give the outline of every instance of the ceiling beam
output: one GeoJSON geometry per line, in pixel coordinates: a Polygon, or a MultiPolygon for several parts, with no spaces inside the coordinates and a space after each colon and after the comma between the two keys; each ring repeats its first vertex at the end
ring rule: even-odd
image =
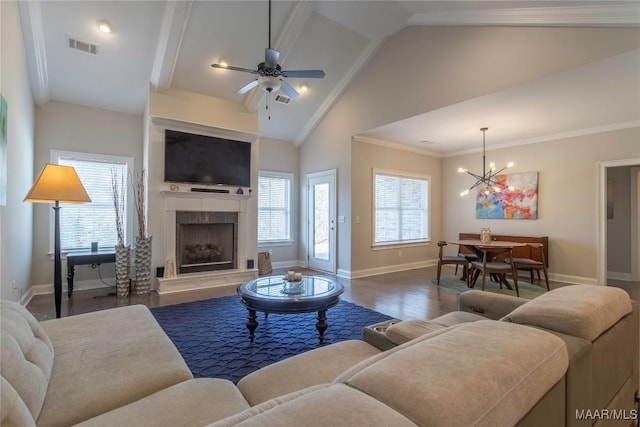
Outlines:
{"type": "Polygon", "coordinates": [[[409,19],[409,25],[502,25],[535,26],[539,25],[548,26],[636,26],[640,25],[640,7],[637,1],[612,4],[553,7],[488,9],[457,10],[442,12],[421,13],[415,14],[409,19]]]}
{"type": "Polygon", "coordinates": [[[304,142],[330,109],[331,109],[353,80],[373,57],[388,36],[383,35],[370,41],[363,51],[353,63],[343,77],[324,100],[294,139],[294,145],[299,146],[304,142]]]}
{"type": "Polygon", "coordinates": [[[184,33],[188,23],[193,2],[192,0],[181,1],[173,0],[168,0],[165,5],[163,20],[157,46],[150,80],[155,90],[162,92],[170,88],[172,79],[184,33]]]}
{"type": "MultiPolygon", "coordinates": [[[[294,7],[272,47],[280,52],[280,64],[283,64],[292,50],[295,43],[303,31],[314,10],[316,1],[299,1],[294,7]]],[[[250,112],[256,112],[266,93],[258,87],[249,93],[245,99],[244,104],[246,109],[250,112]]]]}
{"type": "Polygon", "coordinates": [[[48,74],[44,30],[40,2],[34,1],[19,1],[18,4],[25,46],[27,60],[29,67],[30,81],[35,104],[38,106],[42,106],[50,100],[50,88],[48,74]]]}

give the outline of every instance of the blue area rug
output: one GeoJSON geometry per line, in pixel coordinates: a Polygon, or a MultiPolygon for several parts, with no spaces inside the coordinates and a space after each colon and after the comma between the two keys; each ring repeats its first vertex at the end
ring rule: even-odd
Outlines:
{"type": "Polygon", "coordinates": [[[323,345],[319,343],[318,334],[315,326],[317,313],[289,314],[271,314],[265,319],[264,314],[259,312],[257,319],[259,324],[256,330],[254,344],[250,342],[246,323],[247,311],[240,301],[240,296],[228,296],[213,299],[150,309],[161,326],[177,347],[195,377],[211,377],[228,379],[235,383],[248,374],[262,367],[306,351],[336,342],[352,339],[361,339],[364,326],[391,319],[391,317],[346,301],[342,301],[334,307],[327,310],[327,328],[323,345]]]}

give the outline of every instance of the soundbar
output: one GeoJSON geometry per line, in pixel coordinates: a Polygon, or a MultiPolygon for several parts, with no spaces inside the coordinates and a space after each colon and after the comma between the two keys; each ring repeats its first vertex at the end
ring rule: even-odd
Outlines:
{"type": "Polygon", "coordinates": [[[192,187],[190,190],[193,192],[200,192],[219,193],[224,193],[228,194],[231,192],[227,189],[218,189],[200,188],[196,188],[192,187]]]}

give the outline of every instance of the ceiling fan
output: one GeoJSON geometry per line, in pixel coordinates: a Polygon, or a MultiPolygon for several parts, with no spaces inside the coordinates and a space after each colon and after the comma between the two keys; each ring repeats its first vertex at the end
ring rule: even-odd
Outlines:
{"type": "Polygon", "coordinates": [[[256,69],[252,69],[237,67],[225,64],[212,64],[212,68],[225,69],[244,72],[257,75],[257,78],[235,91],[236,94],[243,95],[255,87],[258,86],[269,94],[279,90],[292,99],[296,98],[300,94],[282,78],[322,78],[326,75],[323,70],[282,70],[278,63],[281,52],[271,48],[271,0],[269,0],[269,27],[268,42],[269,46],[265,50],[265,58],[264,62],[259,63],[256,69]]]}

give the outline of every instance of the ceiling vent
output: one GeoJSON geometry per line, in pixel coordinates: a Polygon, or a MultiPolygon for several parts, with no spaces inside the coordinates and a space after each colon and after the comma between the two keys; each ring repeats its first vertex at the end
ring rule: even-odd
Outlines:
{"type": "Polygon", "coordinates": [[[70,48],[94,55],[98,55],[99,46],[93,43],[81,41],[76,39],[72,37],[67,36],[67,46],[70,48]]]}
{"type": "Polygon", "coordinates": [[[274,99],[274,101],[286,105],[290,103],[292,99],[291,98],[281,94],[277,94],[274,99]]]}

